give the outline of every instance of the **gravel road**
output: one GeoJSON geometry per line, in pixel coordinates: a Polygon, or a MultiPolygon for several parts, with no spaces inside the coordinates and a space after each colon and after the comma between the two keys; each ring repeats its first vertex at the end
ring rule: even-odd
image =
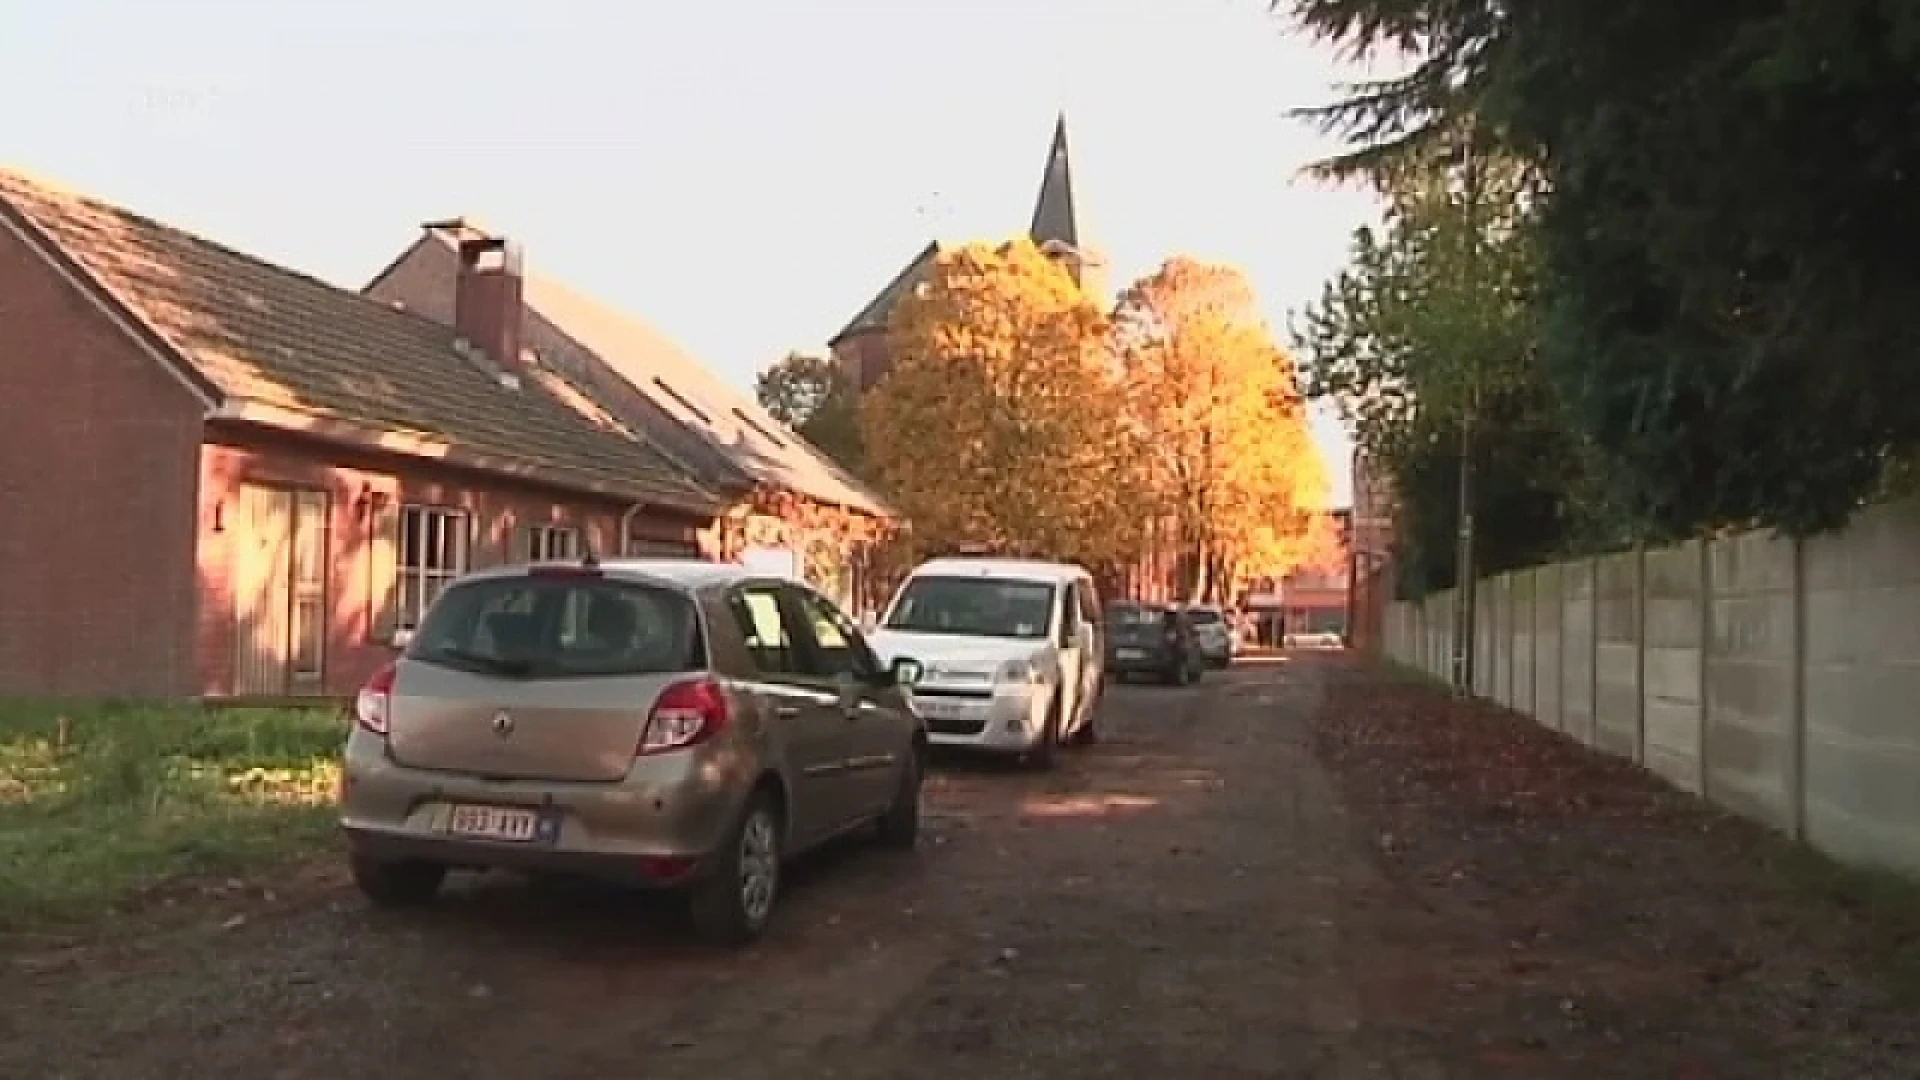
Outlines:
{"type": "MultiPolygon", "coordinates": [[[[1341,780],[1313,752],[1329,689],[1355,677],[1346,661],[1306,655],[1248,663],[1188,689],[1114,685],[1104,703],[1102,743],[1067,753],[1049,776],[971,760],[944,761],[930,781],[924,846],[905,855],[848,843],[801,868],[766,940],[743,953],[718,953],[693,944],[670,908],[598,890],[533,889],[507,878],[458,887],[435,911],[394,915],[366,911],[330,866],[188,906],[98,941],[63,947],[16,943],[0,954],[0,1077],[65,1078],[515,1078],[899,1078],[965,1080],[1299,1077],[1675,1076],[1669,1057],[1635,1057],[1553,1071],[1553,1055],[1489,1057],[1481,1033],[1414,995],[1382,993],[1398,975],[1431,978],[1436,966],[1417,943],[1430,930],[1492,971],[1508,955],[1493,914],[1420,905],[1378,849],[1376,810],[1348,810],[1341,780]]],[[[1490,979],[1512,997],[1515,1022],[1537,1023],[1538,988],[1490,979]]]]}

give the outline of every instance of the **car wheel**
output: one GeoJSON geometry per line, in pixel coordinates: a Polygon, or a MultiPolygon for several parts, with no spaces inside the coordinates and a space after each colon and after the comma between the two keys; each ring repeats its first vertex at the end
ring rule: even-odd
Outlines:
{"type": "Polygon", "coordinates": [[[916,743],[902,769],[898,790],[892,805],[877,822],[877,839],[882,846],[900,850],[911,849],[916,845],[920,821],[922,787],[924,779],[925,749],[916,743]]]}
{"type": "Polygon", "coordinates": [[[388,908],[420,907],[431,903],[436,897],[445,879],[447,867],[434,863],[418,861],[384,861],[354,856],[349,862],[353,880],[364,896],[377,907],[388,908]]]}
{"type": "Polygon", "coordinates": [[[1099,742],[1098,721],[1098,708],[1099,702],[1097,698],[1089,707],[1086,718],[1082,726],[1074,732],[1071,740],[1075,745],[1084,746],[1092,745],[1099,742]]]}
{"type": "Polygon", "coordinates": [[[1051,700],[1039,740],[1035,747],[1026,753],[1026,762],[1031,768],[1042,771],[1049,770],[1054,766],[1060,731],[1062,707],[1062,695],[1057,691],[1051,700]]]}
{"type": "Polygon", "coordinates": [[[749,799],[709,875],[693,888],[688,898],[694,926],[701,937],[718,946],[740,946],[759,937],[771,917],[781,882],[781,819],[772,797],[762,790],[749,799]]]}

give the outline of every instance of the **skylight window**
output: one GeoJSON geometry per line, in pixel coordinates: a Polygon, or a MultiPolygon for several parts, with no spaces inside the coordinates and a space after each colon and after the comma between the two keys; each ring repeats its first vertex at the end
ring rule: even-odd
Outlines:
{"type": "Polygon", "coordinates": [[[711,425],[713,420],[709,415],[667,383],[661,377],[655,376],[653,381],[656,386],[668,395],[683,408],[695,415],[703,423],[711,425]]]}
{"type": "Polygon", "coordinates": [[[736,407],[732,411],[737,418],[776,446],[783,449],[787,446],[786,442],[757,422],[742,410],[736,407]]]}

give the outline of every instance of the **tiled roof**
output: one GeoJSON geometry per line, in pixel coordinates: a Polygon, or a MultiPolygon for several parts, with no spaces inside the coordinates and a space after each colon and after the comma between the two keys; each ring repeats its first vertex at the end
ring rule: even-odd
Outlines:
{"type": "Polygon", "coordinates": [[[717,500],[653,446],[568,401],[541,372],[510,387],[491,364],[459,346],[450,328],[301,274],[264,262],[108,204],[0,168],[0,209],[43,236],[97,287],[183,359],[230,407],[254,405],[265,415],[344,424],[407,437],[408,446],[444,447],[503,472],[701,513],[716,510],[717,500]]]}
{"type": "MultiPolygon", "coordinates": [[[[600,402],[668,450],[712,487],[730,474],[871,515],[890,518],[895,513],[879,496],[769,414],[751,396],[732,388],[653,326],[530,269],[524,275],[524,299],[530,314],[543,321],[644,397],[653,406],[648,415],[621,409],[615,395],[595,394],[600,402]]],[[[422,286],[377,279],[368,289],[434,310],[445,305],[407,298],[405,290],[422,286]]],[[[452,250],[453,236],[436,228],[422,241],[452,250]]],[[[451,290],[454,282],[435,271],[435,289],[451,290]]],[[[435,257],[429,268],[452,267],[451,261],[435,257]]],[[[430,255],[416,250],[403,257],[430,255]]]]}

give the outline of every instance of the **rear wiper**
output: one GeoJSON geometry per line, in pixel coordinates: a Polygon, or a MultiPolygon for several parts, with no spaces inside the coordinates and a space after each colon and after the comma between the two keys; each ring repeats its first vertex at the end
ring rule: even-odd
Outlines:
{"type": "Polygon", "coordinates": [[[434,656],[451,660],[497,674],[512,677],[521,677],[530,673],[533,665],[527,661],[505,659],[494,655],[479,653],[456,647],[446,647],[435,651],[434,656]]]}

